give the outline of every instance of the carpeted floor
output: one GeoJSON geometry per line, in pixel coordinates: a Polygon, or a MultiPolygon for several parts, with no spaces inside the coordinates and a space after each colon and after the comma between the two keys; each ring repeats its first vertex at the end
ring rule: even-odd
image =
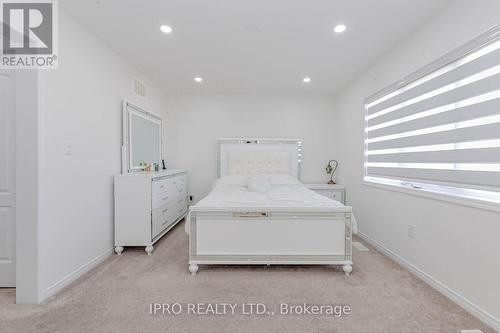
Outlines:
{"type": "Polygon", "coordinates": [[[115,255],[72,285],[42,305],[14,305],[15,291],[11,289],[0,289],[0,332],[357,332],[399,332],[458,332],[462,329],[480,329],[484,332],[494,332],[459,307],[394,263],[371,248],[369,252],[354,251],[354,271],[347,279],[340,269],[331,267],[275,266],[201,267],[196,277],[188,275],[187,267],[188,249],[187,237],[183,231],[183,225],[179,225],[159,242],[151,256],[147,257],[142,249],[128,249],[120,256],[115,255]],[[281,303],[300,304],[304,302],[317,305],[338,304],[351,306],[351,314],[340,317],[329,315],[297,315],[289,316],[279,314],[281,303]],[[188,314],[186,308],[188,303],[218,303],[238,303],[234,315],[198,315],[188,314]],[[180,302],[184,308],[182,315],[150,315],[150,303],[169,303],[180,302]],[[242,303],[259,302],[267,305],[266,315],[242,315],[242,303]]]}

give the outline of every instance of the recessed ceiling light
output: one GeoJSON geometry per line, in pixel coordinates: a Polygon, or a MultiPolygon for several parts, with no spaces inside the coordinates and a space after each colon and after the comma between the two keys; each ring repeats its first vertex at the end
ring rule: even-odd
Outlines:
{"type": "Polygon", "coordinates": [[[162,25],[161,24],[160,29],[163,33],[169,34],[173,31],[171,27],[167,25],[162,25]]]}
{"type": "Polygon", "coordinates": [[[343,33],[346,29],[346,25],[342,24],[341,24],[334,26],[334,32],[340,34],[338,33],[343,33]]]}
{"type": "Polygon", "coordinates": [[[303,77],[303,82],[306,83],[310,83],[311,82],[311,78],[309,77],[305,77],[304,79],[303,77]]]}
{"type": "Polygon", "coordinates": [[[199,83],[203,81],[204,80],[200,77],[196,77],[194,78],[195,82],[198,82],[199,83]]]}

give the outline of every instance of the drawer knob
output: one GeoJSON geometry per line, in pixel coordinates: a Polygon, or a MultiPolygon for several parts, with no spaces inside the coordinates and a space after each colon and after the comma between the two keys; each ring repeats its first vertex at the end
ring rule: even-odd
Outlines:
{"type": "Polygon", "coordinates": [[[168,209],[164,209],[163,211],[162,209],[162,213],[164,213],[168,211],[168,209]]]}

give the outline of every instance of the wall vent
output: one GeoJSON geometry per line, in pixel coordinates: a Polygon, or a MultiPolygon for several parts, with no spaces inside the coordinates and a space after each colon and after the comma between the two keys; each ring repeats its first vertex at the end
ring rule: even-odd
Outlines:
{"type": "Polygon", "coordinates": [[[134,81],[134,92],[138,95],[144,97],[142,98],[146,98],[146,88],[144,84],[140,81],[136,79],[134,81]]]}

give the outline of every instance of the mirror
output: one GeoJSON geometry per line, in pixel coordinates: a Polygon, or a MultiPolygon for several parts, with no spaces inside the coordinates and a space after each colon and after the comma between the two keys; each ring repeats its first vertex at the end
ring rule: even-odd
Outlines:
{"type": "Polygon", "coordinates": [[[162,127],[162,119],[159,117],[127,102],[124,102],[124,144],[123,148],[125,159],[121,162],[125,164],[123,170],[132,171],[138,171],[143,169],[142,164],[151,164],[156,163],[160,164],[161,159],[162,127]]]}

